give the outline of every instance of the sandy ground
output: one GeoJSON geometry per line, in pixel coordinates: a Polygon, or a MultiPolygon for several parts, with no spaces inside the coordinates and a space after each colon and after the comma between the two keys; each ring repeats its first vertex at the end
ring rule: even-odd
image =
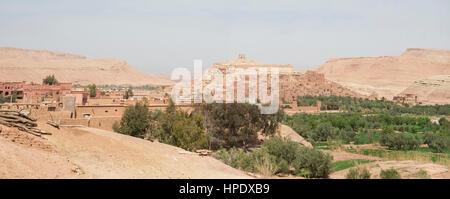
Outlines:
{"type": "MultiPolygon", "coordinates": [[[[418,174],[420,170],[426,171],[430,178],[435,179],[450,179],[450,173],[449,169],[442,165],[435,164],[431,163],[422,163],[414,161],[409,160],[407,161],[379,161],[366,164],[360,165],[360,167],[364,167],[368,169],[371,174],[371,179],[380,179],[380,173],[382,169],[384,170],[393,168],[397,170],[400,174],[403,179],[414,179],[423,178],[418,174]]],[[[338,179],[344,179],[346,174],[351,168],[343,170],[331,174],[329,178],[338,179]]]]}
{"type": "MultiPolygon", "coordinates": [[[[423,163],[415,161],[410,160],[404,161],[386,161],[381,158],[377,157],[355,154],[337,150],[333,151],[329,150],[321,150],[333,156],[333,162],[340,161],[361,159],[370,160],[375,160],[375,162],[360,165],[354,167],[364,167],[368,169],[371,174],[371,179],[379,179],[381,170],[384,170],[393,168],[397,170],[400,174],[402,178],[406,179],[410,179],[424,178],[417,173],[423,169],[429,176],[429,178],[436,179],[450,179],[450,170],[445,166],[437,164],[429,163],[423,163]]],[[[351,168],[335,172],[330,175],[330,178],[335,179],[345,179],[346,175],[351,168]]],[[[361,148],[380,147],[377,145],[360,145],[361,148]]]]}
{"type": "Polygon", "coordinates": [[[47,149],[30,146],[25,143],[18,143],[4,137],[0,136],[0,178],[252,178],[245,173],[230,167],[211,157],[203,157],[169,145],[144,140],[103,130],[83,127],[57,129],[45,124],[38,124],[41,129],[53,133],[53,135],[44,137],[48,140],[43,140],[47,149]],[[52,148],[48,149],[49,144],[52,148]]]}
{"type": "Polygon", "coordinates": [[[346,152],[342,151],[337,151],[325,150],[321,150],[324,152],[329,154],[333,156],[333,162],[347,160],[358,159],[375,160],[381,160],[381,158],[377,157],[363,155],[351,153],[346,152]]]}

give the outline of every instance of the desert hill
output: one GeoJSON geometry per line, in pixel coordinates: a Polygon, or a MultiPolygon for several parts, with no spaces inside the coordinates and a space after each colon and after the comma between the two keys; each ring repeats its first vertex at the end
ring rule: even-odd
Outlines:
{"type": "Polygon", "coordinates": [[[417,100],[425,104],[450,104],[450,75],[439,75],[430,77],[415,81],[412,85],[400,93],[401,96],[411,95],[413,96],[417,96],[417,100]]]}
{"type": "Polygon", "coordinates": [[[312,95],[313,96],[329,96],[333,95],[340,96],[347,96],[351,97],[366,98],[370,95],[363,95],[353,91],[335,82],[329,80],[325,78],[323,74],[318,73],[314,71],[308,71],[305,73],[296,73],[289,75],[282,76],[280,82],[280,96],[282,100],[289,101],[295,101],[298,96],[312,95]]]}
{"type": "Polygon", "coordinates": [[[18,130],[0,125],[0,178],[37,178],[41,179],[58,178],[167,178],[253,178],[244,172],[233,168],[212,157],[203,157],[191,152],[172,146],[99,129],[83,127],[57,129],[39,121],[39,128],[52,133],[44,139],[18,130]]]}
{"type": "Polygon", "coordinates": [[[375,93],[380,97],[391,99],[398,94],[411,85],[417,80],[436,75],[446,75],[450,74],[450,50],[428,49],[421,49],[414,48],[406,50],[401,56],[366,57],[356,58],[337,58],[331,59],[315,71],[324,74],[327,79],[337,82],[359,93],[368,95],[375,93]]]}
{"type": "Polygon", "coordinates": [[[131,85],[135,86],[144,85],[169,85],[173,83],[167,78],[161,76],[145,74],[137,70],[129,65],[123,60],[111,58],[89,59],[83,56],[64,53],[54,52],[43,50],[29,50],[16,48],[0,47],[0,81],[23,81],[41,83],[43,78],[50,74],[55,74],[56,78],[61,82],[70,82],[83,85],[94,83],[98,85],[131,85]]]}

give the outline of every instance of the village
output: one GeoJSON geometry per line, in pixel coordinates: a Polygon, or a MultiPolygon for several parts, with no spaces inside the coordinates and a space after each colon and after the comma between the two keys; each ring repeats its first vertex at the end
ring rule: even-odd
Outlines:
{"type": "MultiPolygon", "coordinates": [[[[102,86],[88,85],[82,86],[71,83],[57,82],[57,77],[50,75],[47,77],[56,81],[54,82],[39,84],[24,81],[20,82],[0,82],[0,95],[4,102],[0,106],[0,110],[27,110],[32,115],[42,120],[47,120],[59,126],[83,126],[97,128],[111,131],[114,123],[119,122],[125,110],[128,105],[133,105],[144,100],[150,110],[164,110],[168,105],[173,86],[145,87],[132,88],[131,86],[102,86]]],[[[213,67],[222,71],[228,68],[246,68],[250,67],[263,68],[275,67],[280,69],[280,99],[283,103],[279,105],[288,113],[292,114],[296,112],[321,112],[321,104],[319,100],[315,106],[297,106],[296,99],[297,95],[301,95],[318,93],[325,95],[333,94],[333,92],[343,95],[352,94],[351,92],[332,84],[328,84],[322,74],[317,74],[311,71],[304,74],[294,71],[291,65],[276,65],[272,64],[268,65],[246,59],[246,55],[240,54],[237,59],[233,59],[223,63],[215,63],[213,67]]],[[[190,103],[185,103],[177,104],[182,110],[191,111],[195,105],[189,98],[190,103]]],[[[245,95],[250,95],[247,87],[245,95]]],[[[248,77],[245,81],[248,86],[248,77]]],[[[204,84],[209,83],[205,79],[204,84]]],[[[236,94],[233,99],[237,100],[236,94]]]]}

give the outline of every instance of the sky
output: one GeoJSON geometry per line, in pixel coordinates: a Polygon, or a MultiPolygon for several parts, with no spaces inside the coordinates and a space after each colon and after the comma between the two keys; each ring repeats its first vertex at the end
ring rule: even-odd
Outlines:
{"type": "Polygon", "coordinates": [[[110,57],[126,60],[128,64],[145,73],[160,74],[169,74],[176,67],[192,67],[194,59],[201,59],[205,69],[214,63],[236,58],[240,53],[246,54],[248,59],[254,60],[267,64],[291,64],[299,71],[318,67],[331,58],[342,57],[360,57],[397,56],[408,48],[429,48],[450,49],[450,1],[446,0],[361,0],[357,1],[345,0],[312,0],[308,1],[298,0],[289,1],[279,0],[239,0],[198,0],[182,1],[124,0],[120,1],[108,0],[53,0],[0,0],[0,46],[30,49],[40,49],[84,55],[88,58],[99,58],[110,57]]]}

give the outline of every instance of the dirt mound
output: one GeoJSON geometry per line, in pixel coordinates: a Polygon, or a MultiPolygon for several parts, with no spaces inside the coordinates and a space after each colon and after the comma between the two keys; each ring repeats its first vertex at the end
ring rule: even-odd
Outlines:
{"type": "Polygon", "coordinates": [[[236,169],[230,167],[211,157],[198,155],[173,146],[132,137],[104,130],[83,127],[75,128],[65,128],[57,129],[45,123],[38,122],[39,128],[52,133],[43,137],[32,136],[13,128],[3,127],[0,139],[0,178],[250,178],[252,177],[236,169]]]}
{"type": "Polygon", "coordinates": [[[424,49],[418,49],[408,49],[400,56],[365,57],[361,58],[339,58],[331,59],[315,71],[324,74],[326,78],[339,83],[349,88],[362,94],[369,95],[373,93],[377,94],[379,98],[384,97],[388,99],[392,99],[396,95],[401,92],[409,86],[416,80],[435,75],[446,75],[450,74],[450,50],[424,49]]]}
{"type": "Polygon", "coordinates": [[[6,140],[22,145],[32,148],[40,149],[46,151],[54,151],[54,149],[52,145],[47,141],[43,139],[30,134],[26,132],[20,131],[16,128],[7,127],[2,125],[0,125],[0,137],[2,137],[6,140]]]}
{"type": "Polygon", "coordinates": [[[165,77],[145,74],[128,65],[125,61],[111,58],[91,59],[86,59],[84,56],[40,50],[29,50],[14,48],[0,48],[0,81],[26,81],[30,82],[41,83],[43,78],[50,74],[55,74],[56,78],[61,82],[70,82],[77,84],[85,85],[94,83],[98,85],[154,85],[171,85],[172,81],[165,77]]]}
{"type": "Polygon", "coordinates": [[[211,157],[203,157],[176,147],[160,143],[149,141],[99,129],[81,127],[79,128],[64,128],[62,133],[58,133],[48,137],[49,141],[53,142],[66,156],[83,170],[88,178],[251,178],[245,173],[230,167],[211,157]]]}
{"type": "Polygon", "coordinates": [[[313,147],[312,144],[307,141],[301,136],[297,133],[291,128],[285,125],[281,124],[279,128],[277,133],[281,136],[284,137],[288,138],[295,142],[297,142],[306,147],[312,148],[313,147]]]}
{"type": "Polygon", "coordinates": [[[62,178],[82,178],[83,174],[82,170],[77,165],[72,163],[68,158],[58,153],[54,145],[50,142],[44,139],[19,130],[15,128],[7,127],[0,125],[0,178],[37,178],[41,179],[62,178]]]}

